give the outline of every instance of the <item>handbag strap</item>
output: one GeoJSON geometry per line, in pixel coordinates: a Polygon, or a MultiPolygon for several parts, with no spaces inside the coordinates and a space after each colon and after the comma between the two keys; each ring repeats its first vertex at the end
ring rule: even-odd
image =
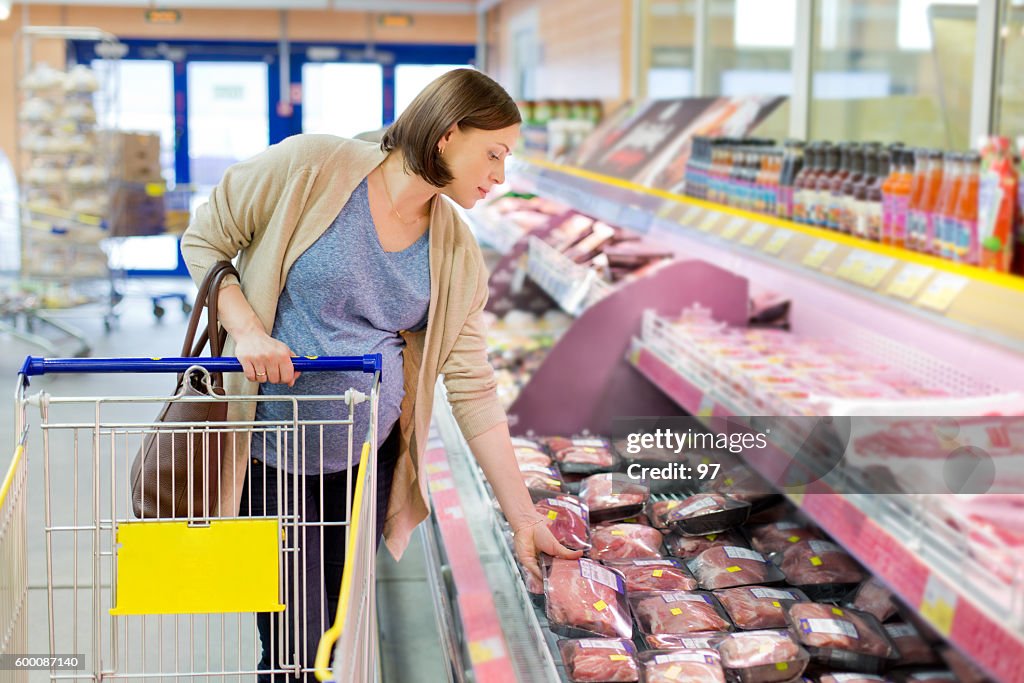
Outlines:
{"type": "MultiPolygon", "coordinates": [[[[231,274],[240,279],[238,272],[229,261],[221,261],[214,264],[208,271],[200,285],[189,320],[181,352],[182,357],[199,357],[209,341],[212,356],[220,356],[226,339],[226,331],[220,328],[218,313],[219,291],[225,277],[231,274]],[[204,308],[207,310],[207,325],[198,340],[194,340],[200,324],[204,308]]],[[[210,377],[215,386],[223,386],[222,373],[215,373],[210,377]]]]}

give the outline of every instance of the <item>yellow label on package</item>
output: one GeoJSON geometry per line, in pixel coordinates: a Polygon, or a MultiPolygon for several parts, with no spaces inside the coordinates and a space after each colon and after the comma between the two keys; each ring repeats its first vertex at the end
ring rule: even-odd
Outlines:
{"type": "Polygon", "coordinates": [[[718,534],[709,534],[705,536],[706,539],[710,541],[714,541],[718,536],[718,534]]]}
{"type": "Polygon", "coordinates": [[[548,484],[552,486],[560,487],[561,486],[561,482],[560,481],[549,478],[545,478],[544,481],[548,484]]]}
{"type": "Polygon", "coordinates": [[[777,608],[781,608],[782,604],[778,601],[772,601],[772,605],[777,608]]]}
{"type": "Polygon", "coordinates": [[[799,536],[794,535],[787,538],[787,540],[791,543],[795,543],[800,541],[801,540],[799,536]]]}
{"type": "Polygon", "coordinates": [[[738,566],[729,566],[731,567],[727,567],[727,571],[731,573],[734,573],[742,571],[742,568],[738,566]]]}
{"type": "Polygon", "coordinates": [[[843,616],[844,614],[843,610],[837,607],[833,607],[831,611],[832,611],[832,613],[838,616],[843,616]]]}
{"type": "Polygon", "coordinates": [[[607,603],[602,600],[600,600],[594,603],[593,602],[593,606],[598,612],[602,611],[608,607],[607,603]]]}
{"type": "Polygon", "coordinates": [[[551,520],[556,520],[558,515],[557,511],[552,510],[547,512],[547,517],[551,520]]]}
{"type": "Polygon", "coordinates": [[[659,569],[652,571],[652,576],[657,578],[661,578],[663,575],[663,570],[659,569]]]}
{"type": "Polygon", "coordinates": [[[682,672],[682,668],[678,665],[674,664],[669,668],[665,672],[666,677],[672,680],[677,680],[678,675],[682,672]]]}
{"type": "Polygon", "coordinates": [[[776,669],[780,671],[784,671],[788,670],[789,666],[790,665],[786,662],[780,662],[776,663],[776,669]]]}
{"type": "Polygon", "coordinates": [[[679,608],[671,608],[670,612],[674,615],[678,615],[682,614],[682,610],[679,608]]]}
{"type": "Polygon", "coordinates": [[[619,530],[613,530],[612,532],[611,530],[611,535],[616,536],[624,536],[626,532],[619,530]]]}
{"type": "Polygon", "coordinates": [[[625,661],[629,659],[628,655],[614,654],[609,656],[610,661],[625,661]]]}
{"type": "Polygon", "coordinates": [[[823,563],[819,556],[812,556],[810,559],[810,563],[814,566],[821,566],[823,563]]]}

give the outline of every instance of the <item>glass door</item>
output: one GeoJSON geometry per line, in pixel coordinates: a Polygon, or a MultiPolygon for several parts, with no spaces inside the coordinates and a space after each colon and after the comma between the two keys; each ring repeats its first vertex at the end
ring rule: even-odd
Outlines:
{"type": "Polygon", "coordinates": [[[326,133],[350,138],[364,132],[374,131],[383,127],[383,70],[380,64],[369,63],[310,62],[302,66],[302,130],[306,133],[326,133]]]}

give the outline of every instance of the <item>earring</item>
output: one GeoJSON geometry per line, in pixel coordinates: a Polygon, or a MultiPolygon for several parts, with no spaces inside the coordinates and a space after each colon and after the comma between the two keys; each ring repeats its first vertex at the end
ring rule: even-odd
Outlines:
{"type": "Polygon", "coordinates": [[[439,147],[439,154],[443,156],[444,154],[444,147],[439,147]]]}

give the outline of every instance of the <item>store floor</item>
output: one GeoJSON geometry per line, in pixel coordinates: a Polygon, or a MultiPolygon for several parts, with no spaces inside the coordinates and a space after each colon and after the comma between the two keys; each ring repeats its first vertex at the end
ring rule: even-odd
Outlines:
{"type": "MultiPolygon", "coordinates": [[[[383,681],[407,683],[446,681],[446,675],[426,578],[421,536],[415,533],[412,544],[400,563],[395,563],[386,551],[380,552],[378,564],[378,603],[383,681]]],[[[159,324],[153,319],[148,294],[170,291],[189,291],[187,281],[134,281],[122,306],[119,329],[113,334],[104,334],[101,314],[82,311],[69,312],[66,320],[86,333],[95,357],[178,355],[185,324],[184,315],[172,307],[159,324]]],[[[41,440],[36,430],[28,447],[29,481],[28,509],[29,517],[28,559],[29,571],[29,653],[46,653],[48,648],[45,539],[42,531],[44,518],[41,440]]],[[[45,389],[55,395],[163,395],[171,390],[169,377],[158,375],[66,375],[38,378],[32,382],[32,390],[45,389]]],[[[6,352],[0,356],[0,377],[6,378],[12,393],[17,372],[26,355],[42,355],[39,350],[0,334],[0,343],[6,352]]],[[[0,435],[3,446],[2,469],[5,473],[14,441],[13,412],[8,402],[0,413],[0,435]]],[[[51,473],[54,489],[69,488],[72,475],[67,467],[53,467],[51,473]]],[[[254,635],[246,632],[239,643],[240,652],[257,650],[254,635]]],[[[66,570],[57,563],[55,576],[66,570]]],[[[56,649],[70,652],[70,644],[56,649]]],[[[38,414],[29,420],[38,423],[38,414]]],[[[88,648],[88,640],[78,648],[88,648]]]]}

